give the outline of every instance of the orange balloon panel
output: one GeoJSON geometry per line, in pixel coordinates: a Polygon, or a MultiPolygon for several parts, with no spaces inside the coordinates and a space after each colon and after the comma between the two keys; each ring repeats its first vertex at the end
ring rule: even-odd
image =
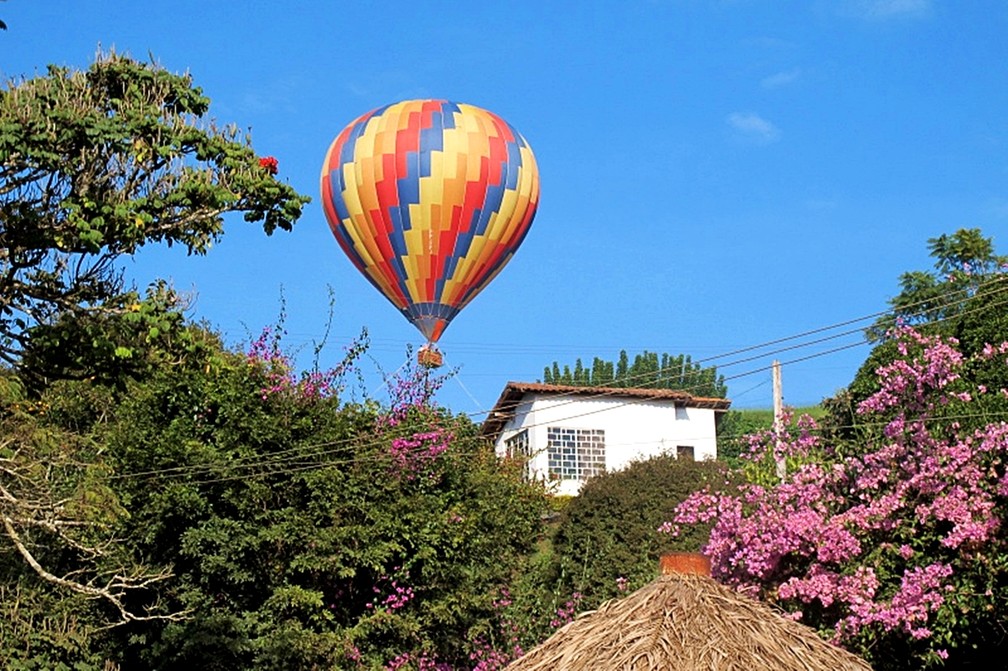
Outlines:
{"type": "Polygon", "coordinates": [[[334,237],[355,266],[432,342],[436,342],[450,321],[485,287],[508,262],[529,231],[539,200],[539,176],[534,156],[528,143],[513,127],[493,113],[473,106],[440,100],[412,100],[393,104],[364,114],[345,128],[330,146],[322,169],[321,184],[323,206],[334,237]]]}

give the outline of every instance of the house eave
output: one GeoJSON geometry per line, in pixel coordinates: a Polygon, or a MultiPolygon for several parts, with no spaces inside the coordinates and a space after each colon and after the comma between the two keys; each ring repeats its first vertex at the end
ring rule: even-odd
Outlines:
{"type": "Polygon", "coordinates": [[[628,398],[628,402],[650,400],[671,400],[677,405],[714,410],[718,416],[729,409],[731,402],[727,399],[694,396],[686,392],[668,389],[585,387],[537,383],[511,382],[507,383],[499,398],[485,419],[481,428],[481,434],[492,442],[496,443],[508,422],[514,417],[518,407],[527,395],[552,396],[568,396],[572,398],[628,398]]]}

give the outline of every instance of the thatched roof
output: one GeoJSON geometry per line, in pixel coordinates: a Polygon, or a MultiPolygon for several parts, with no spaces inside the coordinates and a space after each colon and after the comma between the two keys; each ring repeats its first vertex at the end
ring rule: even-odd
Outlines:
{"type": "Polygon", "coordinates": [[[871,671],[871,667],[858,657],[824,641],[811,628],[783,617],[766,605],[719,584],[708,576],[680,573],[660,576],[656,581],[625,597],[607,602],[597,610],[582,615],[559,630],[545,642],[506,667],[507,671],[653,670],[692,671],[871,671]]]}

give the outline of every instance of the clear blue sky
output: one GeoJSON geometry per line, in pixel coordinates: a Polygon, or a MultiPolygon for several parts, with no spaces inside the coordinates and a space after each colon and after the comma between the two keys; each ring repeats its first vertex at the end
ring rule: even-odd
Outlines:
{"type": "MultiPolygon", "coordinates": [[[[701,360],[879,312],[896,290],[900,272],[929,267],[926,238],[978,226],[1008,252],[1008,4],[1000,0],[692,0],[537,2],[345,2],[8,0],[0,5],[0,69],[5,77],[34,74],[50,63],[86,68],[101,45],[190,74],[212,99],[215,119],[249,129],[257,152],[278,157],[281,177],[314,199],[293,232],[268,238],[236,217],[228,221],[224,239],[205,258],[187,259],[175,250],[146,252],[127,267],[140,286],[159,276],[196,295],[192,316],[207,320],[236,345],[275,321],[284,293],[290,345],[308,349],[324,330],[331,287],[335,295],[335,320],[323,363],[336,361],[344,344],[366,326],[373,344],[363,367],[366,393],[381,397],[379,369],[394,372],[423,339],[353,268],[332,239],[317,197],[320,168],[327,146],[344,125],[365,111],[405,98],[444,98],[492,109],[520,130],[534,148],[542,179],[541,205],[528,238],[498,278],[457,317],[440,342],[448,363],[461,371],[439,394],[440,403],[481,420],[508,380],[536,381],[550,362],[617,358],[620,350],[686,353],[701,360]]],[[[774,354],[770,347],[711,360],[727,377],[735,407],[771,406],[770,360],[782,360],[785,404],[814,404],[848,383],[869,350],[865,345],[825,353],[861,341],[856,333],[774,354]]],[[[815,335],[819,339],[868,324],[861,322],[815,335]]]]}

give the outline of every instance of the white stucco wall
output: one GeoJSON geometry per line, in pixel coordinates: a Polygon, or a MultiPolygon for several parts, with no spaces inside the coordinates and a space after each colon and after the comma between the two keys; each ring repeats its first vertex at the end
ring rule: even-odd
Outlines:
{"type": "MultiPolygon", "coordinates": [[[[536,397],[519,405],[514,417],[507,423],[496,446],[498,455],[504,456],[507,439],[527,428],[531,452],[530,469],[532,476],[548,480],[547,432],[550,427],[582,429],[601,429],[605,431],[606,471],[620,470],[631,462],[666,453],[674,454],[678,446],[692,446],[696,461],[716,458],[715,410],[681,406],[677,409],[671,401],[613,397],[593,398],[548,395],[536,397]]],[[[583,483],[575,480],[553,480],[556,494],[576,494],[583,483]]]]}

